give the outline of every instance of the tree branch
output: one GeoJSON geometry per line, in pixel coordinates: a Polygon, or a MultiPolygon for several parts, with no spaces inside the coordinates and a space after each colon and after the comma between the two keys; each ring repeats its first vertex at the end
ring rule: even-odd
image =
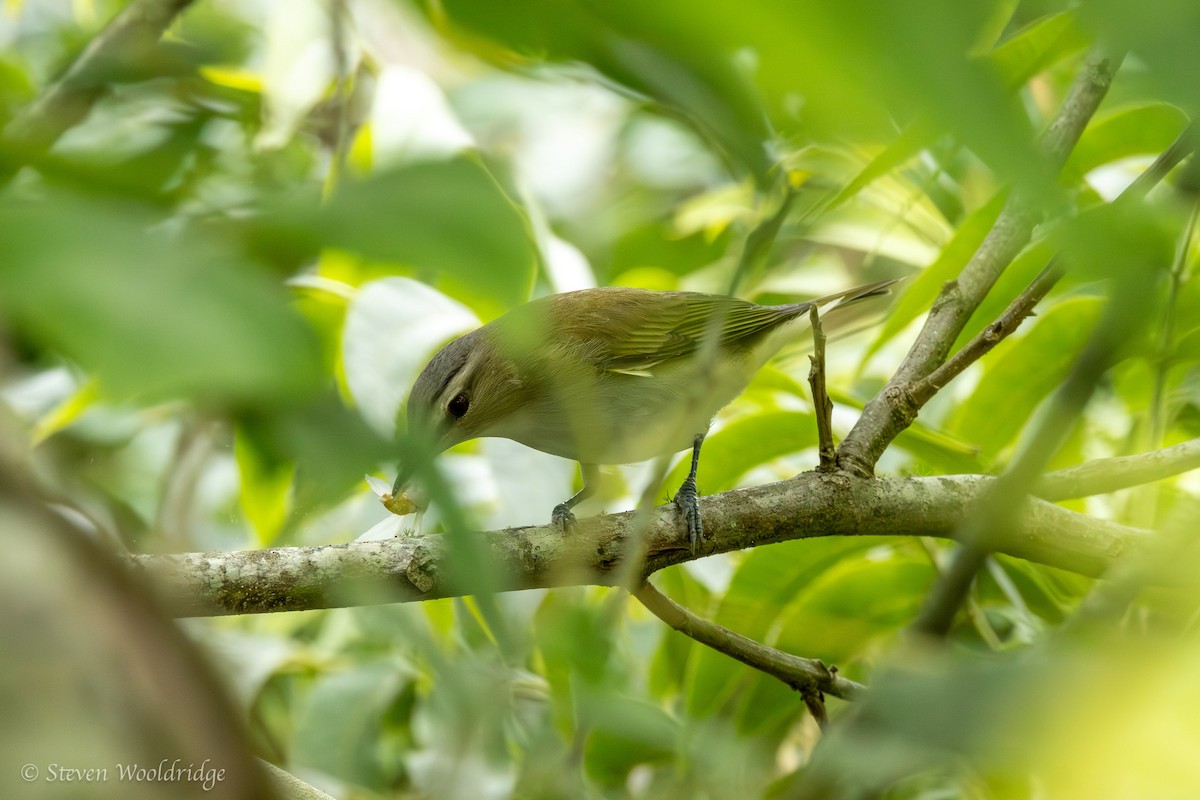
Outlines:
{"type": "Polygon", "coordinates": [[[794,689],[807,695],[824,693],[850,700],[867,687],[839,676],[836,670],[828,668],[819,660],[799,657],[768,646],[702,618],[665,596],[649,583],[645,583],[632,594],[653,614],[672,628],[697,641],[778,679],[794,689]]]}
{"type": "MultiPolygon", "coordinates": [[[[1029,241],[1039,218],[1038,206],[1023,190],[1012,193],[996,222],[957,279],[947,282],[932,307],[921,331],[902,364],[883,389],[868,405],[838,450],[838,467],[860,477],[871,477],[876,462],[893,439],[914,420],[919,409],[908,400],[910,387],[933,372],[945,359],[961,331],[1004,270],[1029,241]]],[[[1100,52],[1087,57],[1057,116],[1042,138],[1043,147],[1055,168],[1061,166],[1109,88],[1120,58],[1112,58],[1100,52]]]]}
{"type": "MultiPolygon", "coordinates": [[[[450,543],[444,535],[414,535],[386,541],[246,551],[131,556],[133,566],[162,588],[164,604],[178,617],[257,613],[410,601],[471,594],[478,589],[453,578],[450,543]]],[[[981,492],[995,480],[980,475],[862,480],[843,475],[808,472],[783,482],[701,498],[706,534],[694,556],[673,505],[654,509],[646,532],[644,578],[663,568],[708,555],[789,540],[825,536],[881,536],[900,535],[952,537],[981,492]]],[[[548,525],[468,535],[477,543],[495,574],[491,584],[497,591],[565,585],[611,585],[617,576],[637,514],[627,512],[579,520],[577,531],[565,536],[548,525]]],[[[1035,499],[992,543],[996,551],[1096,577],[1144,538],[1143,531],[1092,518],[1035,499]]]]}
{"type": "Polygon", "coordinates": [[[194,0],[136,0],[121,11],[86,47],[62,75],[9,122],[0,135],[0,142],[16,157],[0,169],[0,182],[6,181],[21,161],[42,153],[54,144],[62,134],[83,120],[108,87],[106,80],[118,65],[142,63],[148,49],[155,46],[168,26],[194,0]]]}
{"type": "Polygon", "coordinates": [[[947,634],[975,579],[1000,535],[1015,522],[1046,465],[1063,444],[1089,401],[1101,377],[1112,365],[1118,348],[1133,337],[1147,314],[1151,282],[1130,271],[1120,274],[1100,320],[1063,383],[1056,389],[1045,406],[1024,431],[1015,456],[997,480],[985,491],[975,512],[966,518],[956,538],[962,544],[949,568],[936,582],[912,627],[915,631],[942,638],[947,634]]]}
{"type": "Polygon", "coordinates": [[[951,380],[1017,330],[1024,319],[1033,314],[1034,307],[1044,298],[1063,275],[1063,271],[1051,261],[1024,292],[1015,299],[1002,314],[949,359],[927,376],[915,382],[908,391],[908,400],[919,409],[951,380]]]}
{"type": "Polygon", "coordinates": [[[831,417],[833,405],[827,391],[825,371],[825,347],[827,338],[822,329],[817,305],[813,305],[809,311],[810,323],[813,337],[814,351],[810,357],[810,370],[808,378],[811,390],[818,431],[819,472],[830,472],[836,469],[836,450],[833,443],[833,438],[831,417]]]}
{"type": "Polygon", "coordinates": [[[1054,501],[1103,494],[1168,478],[1200,467],[1200,437],[1165,449],[1129,456],[1100,459],[1049,473],[1042,478],[1032,492],[1045,500],[1054,501]]]}

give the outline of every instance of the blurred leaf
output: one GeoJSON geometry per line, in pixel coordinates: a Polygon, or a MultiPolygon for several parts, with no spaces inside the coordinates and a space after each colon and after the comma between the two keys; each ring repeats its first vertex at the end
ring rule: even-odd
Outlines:
{"type": "MultiPolygon", "coordinates": [[[[1095,582],[1085,577],[1002,555],[993,556],[1009,576],[1029,610],[1051,624],[1060,624],[1093,586],[1095,582]]],[[[991,578],[985,576],[984,584],[994,586],[991,578]]]]}
{"type": "Polygon", "coordinates": [[[610,685],[612,676],[609,663],[613,643],[607,631],[608,623],[600,609],[584,602],[582,591],[558,590],[548,595],[538,609],[537,620],[542,655],[550,668],[569,684],[581,678],[583,684],[610,685]]]}
{"type": "Polygon", "coordinates": [[[981,24],[976,41],[976,49],[987,51],[991,49],[1001,36],[1009,25],[1015,12],[1020,7],[1020,0],[999,0],[990,4],[992,8],[991,12],[981,24]]]}
{"type": "Polygon", "coordinates": [[[868,358],[879,350],[920,315],[928,310],[945,282],[956,277],[971,258],[994,224],[1007,198],[1002,192],[971,214],[959,227],[936,260],[922,271],[916,278],[905,282],[899,297],[891,309],[887,318],[867,352],[868,358]]]}
{"type": "MultiPolygon", "coordinates": [[[[1174,260],[1176,248],[1187,220],[1178,206],[1163,204],[1152,205],[1134,201],[1119,201],[1087,209],[1052,229],[1048,238],[1061,252],[1074,273],[1087,280],[1108,280],[1119,279],[1126,282],[1125,292],[1132,286],[1141,290],[1156,286],[1159,279],[1164,277],[1174,260]]],[[[1121,307],[1141,313],[1147,309],[1126,304],[1121,307]]]]}
{"type": "Polygon", "coordinates": [[[1200,71],[1200,50],[1193,45],[1200,32],[1200,6],[1189,0],[1152,0],[1136,6],[1119,0],[1094,0],[1080,6],[1080,20],[1105,38],[1114,51],[1131,50],[1148,68],[1147,79],[1159,88],[1167,100],[1182,105],[1193,119],[1200,111],[1200,86],[1194,78],[1200,71]]]}
{"type": "MultiPolygon", "coordinates": [[[[686,684],[687,666],[694,649],[692,640],[663,625],[661,635],[661,642],[650,665],[648,678],[650,692],[658,698],[673,695],[683,690],[686,684]]],[[[670,568],[659,573],[654,580],[661,590],[677,602],[702,614],[711,601],[711,593],[698,581],[691,577],[686,569],[670,568]]]]}
{"type": "Polygon", "coordinates": [[[1174,347],[1173,358],[1179,361],[1200,361],[1200,328],[1196,328],[1179,337],[1174,347]]]}
{"type": "Polygon", "coordinates": [[[0,127],[3,127],[19,108],[32,99],[35,93],[35,88],[25,71],[19,63],[6,57],[0,57],[0,127]]]}
{"type": "Polygon", "coordinates": [[[760,673],[751,676],[747,690],[736,713],[737,730],[744,735],[771,737],[772,743],[778,747],[776,740],[785,738],[803,718],[808,713],[800,693],[772,676],[760,673]]]}
{"type": "Polygon", "coordinates": [[[290,512],[293,480],[295,476],[295,464],[276,461],[265,457],[242,428],[235,437],[234,452],[240,478],[240,498],[242,510],[256,535],[260,547],[270,547],[282,529],[290,512]]]}
{"type": "Polygon", "coordinates": [[[7,232],[0,239],[0,305],[14,325],[94,372],[105,395],[114,399],[137,398],[145,403],[183,395],[204,403],[265,405],[296,402],[310,396],[322,380],[316,338],[264,272],[215,240],[165,231],[157,218],[136,207],[100,203],[59,194],[51,203],[33,204],[10,201],[0,203],[0,226],[7,232]]]}
{"type": "Polygon", "coordinates": [[[1085,130],[1065,166],[1063,174],[1077,180],[1095,168],[1135,155],[1156,155],[1166,150],[1189,123],[1187,115],[1177,107],[1164,103],[1150,103],[1122,109],[1096,120],[1085,130]]]}
{"type": "Polygon", "coordinates": [[[581,714],[591,731],[586,743],[585,762],[588,773],[606,785],[624,785],[629,771],[638,764],[671,761],[678,745],[680,725],[657,704],[616,692],[596,693],[585,691],[578,696],[581,714]]]}
{"type": "Polygon", "coordinates": [[[725,38],[753,42],[762,61],[761,79],[780,125],[785,124],[786,99],[800,92],[805,101],[803,122],[828,127],[834,119],[841,134],[869,135],[886,129],[884,119],[905,123],[924,118],[940,131],[952,132],[996,170],[1009,175],[1020,173],[1033,183],[1041,167],[1035,163],[1028,128],[993,66],[969,57],[982,30],[988,26],[988,4],[947,3],[936,0],[893,6],[867,2],[833,5],[811,0],[775,8],[759,7],[752,13],[731,10],[699,15],[725,38]],[[822,65],[837,63],[839,68],[831,71],[822,65]],[[886,60],[877,58],[882,51],[890,54],[886,60]]]}
{"type": "Polygon", "coordinates": [[[707,241],[711,242],[736,222],[754,222],[760,213],[755,208],[753,187],[747,183],[725,185],[694,196],[679,204],[674,216],[673,227],[677,235],[686,237],[702,233],[707,241]]]}
{"type": "Polygon", "coordinates": [[[403,768],[392,758],[386,758],[379,745],[381,720],[404,686],[407,676],[391,661],[382,661],[358,666],[343,672],[330,672],[317,677],[309,694],[299,705],[289,760],[293,764],[318,770],[340,779],[366,787],[380,787],[403,768]]]}
{"type": "Polygon", "coordinates": [[[206,66],[199,70],[200,76],[216,85],[248,93],[259,94],[263,91],[263,81],[261,75],[249,70],[206,66]]]}
{"type": "MultiPolygon", "coordinates": [[[[648,5],[630,2],[584,5],[565,2],[542,3],[535,0],[517,0],[503,9],[479,0],[450,0],[436,4],[423,3],[432,19],[498,42],[506,49],[526,58],[585,63],[624,85],[686,115],[706,129],[756,175],[764,177],[769,166],[764,145],[770,135],[750,83],[735,62],[736,46],[705,47],[695,28],[700,16],[676,3],[648,5]]],[[[511,63],[513,54],[496,52],[477,38],[460,37],[480,54],[511,63]]]]}
{"type": "Polygon", "coordinates": [[[31,445],[36,445],[73,423],[99,399],[98,387],[94,381],[88,381],[79,387],[53,409],[38,421],[31,432],[31,445]]]}
{"type": "Polygon", "coordinates": [[[268,236],[291,238],[313,249],[323,246],[342,248],[378,260],[390,261],[441,276],[446,292],[493,316],[529,299],[536,273],[537,255],[528,220],[478,160],[467,156],[446,161],[417,163],[377,173],[361,181],[344,184],[321,212],[297,210],[268,218],[262,227],[268,236]]]}
{"type": "Polygon", "coordinates": [[[1088,43],[1087,36],[1079,29],[1074,11],[1066,11],[1043,18],[1029,25],[995,48],[988,57],[996,69],[1004,85],[1012,89],[1022,86],[1033,77],[1063,59],[1084,49],[1088,43]]]}
{"type": "Polygon", "coordinates": [[[975,391],[952,418],[951,431],[978,444],[985,463],[993,461],[1024,426],[1037,406],[1065,377],[1099,318],[1103,302],[1096,297],[1078,297],[1065,300],[1042,313],[1024,336],[1008,340],[997,347],[985,362],[985,371],[975,391]]]}
{"type": "Polygon", "coordinates": [[[911,123],[885,148],[881,151],[848,183],[831,200],[825,210],[835,209],[874,181],[898,168],[918,155],[935,133],[927,124],[911,123]]]}

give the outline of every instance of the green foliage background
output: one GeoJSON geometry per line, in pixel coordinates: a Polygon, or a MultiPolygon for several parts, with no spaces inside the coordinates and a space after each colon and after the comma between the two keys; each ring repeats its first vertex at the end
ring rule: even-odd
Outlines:
{"type": "MultiPolygon", "coordinates": [[[[879,464],[881,472],[918,475],[1001,470],[1040,403],[1062,382],[1105,305],[1109,278],[1139,269],[1155,288],[1143,332],[1129,341],[1054,466],[1150,450],[1200,436],[1200,282],[1194,277],[1196,186],[1186,167],[1135,209],[1111,200],[1184,130],[1200,106],[1200,7],[1186,0],[826,2],[361,2],[197,2],[178,19],[153,56],[94,77],[109,89],[89,115],[46,153],[0,149],[0,406],[44,495],[73,509],[88,533],[116,551],[180,551],[327,543],[403,533],[362,482],[363,473],[392,477],[396,413],[415,374],[440,343],[535,296],[595,284],[726,292],[749,230],[776,212],[785,186],[797,193],[770,256],[740,276],[739,294],[766,303],[891,277],[907,278],[886,321],[831,344],[830,381],[840,433],[895,369],[942,284],[959,273],[1017,185],[1048,209],[1045,224],[968,326],[963,340],[987,325],[1058,250],[1071,269],[1036,317],[934,400],[879,464]],[[1058,177],[1036,146],[1091,46],[1128,54],[1111,92],[1058,177]]],[[[1095,582],[1003,556],[992,560],[952,635],[952,652],[924,670],[890,670],[887,655],[945,561],[946,547],[913,537],[795,541],[672,568],[655,577],[661,589],[699,614],[785,651],[821,659],[874,686],[887,737],[819,736],[797,693],[671,631],[614,589],[570,588],[499,595],[497,612],[470,599],[182,623],[224,673],[262,756],[343,797],[784,797],[831,773],[847,788],[878,781],[888,798],[1187,797],[1200,792],[1192,755],[1200,743],[1196,582],[1139,592],[1103,614],[1080,612],[1095,582]]],[[[701,470],[705,494],[783,478],[815,464],[815,428],[804,382],[808,359],[784,356],[718,419],[701,470]]],[[[0,17],[0,126],[43,91],[124,4],[107,0],[17,0],[0,17]]],[[[503,442],[473,442],[442,460],[464,513],[479,528],[541,523],[574,485],[574,467],[503,442]]],[[[1190,476],[1066,506],[1173,536],[1193,533],[1200,482],[1190,476]]],[[[614,470],[591,513],[631,507],[646,471],[614,470]]],[[[830,701],[835,723],[851,709],[830,701]]],[[[421,523],[436,531],[446,509],[421,523]]],[[[1197,565],[1182,546],[1173,561],[1197,565]]]]}

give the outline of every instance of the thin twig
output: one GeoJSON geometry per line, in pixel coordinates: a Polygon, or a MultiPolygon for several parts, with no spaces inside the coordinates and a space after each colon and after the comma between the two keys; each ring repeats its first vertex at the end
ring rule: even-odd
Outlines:
{"type": "MultiPolygon", "coordinates": [[[[947,283],[934,303],[913,346],[887,385],[868,405],[838,450],[838,467],[859,476],[871,477],[875,464],[892,440],[916,418],[917,409],[908,400],[911,386],[926,377],[945,361],[954,342],[1001,274],[1030,239],[1039,218],[1038,206],[1024,191],[1013,192],[995,224],[957,279],[947,283]]],[[[1059,112],[1041,140],[1051,165],[1060,167],[1107,92],[1120,60],[1098,51],[1086,59],[1059,112]]]]}
{"type": "Polygon", "coordinates": [[[836,450],[834,446],[831,417],[833,405],[827,391],[825,368],[825,347],[827,338],[822,329],[817,306],[813,305],[809,311],[809,315],[814,345],[814,351],[810,357],[810,369],[808,380],[811,388],[813,405],[817,423],[819,447],[819,463],[818,470],[822,472],[833,472],[836,468],[836,450]]]}
{"type": "Polygon", "coordinates": [[[824,694],[818,689],[812,686],[800,690],[804,702],[808,710],[816,722],[819,728],[824,731],[828,728],[829,720],[824,700],[824,694]]]}
{"type": "Polygon", "coordinates": [[[839,676],[835,668],[828,668],[819,660],[799,657],[768,646],[702,618],[665,596],[649,583],[644,583],[632,594],[653,614],[674,629],[701,643],[780,680],[803,694],[808,705],[810,695],[828,694],[845,699],[851,699],[865,689],[863,685],[839,676]]]}
{"type": "Polygon", "coordinates": [[[1006,309],[997,319],[986,327],[953,356],[924,378],[915,382],[908,393],[910,402],[919,408],[927,402],[950,381],[991,350],[1004,339],[1016,331],[1024,320],[1033,314],[1034,308],[1063,276],[1063,270],[1055,264],[1056,259],[1050,262],[1034,280],[1006,309]]]}
{"type": "Polygon", "coordinates": [[[1033,489],[1033,494],[1044,499],[1054,501],[1104,494],[1168,478],[1200,467],[1200,437],[1163,449],[1137,455],[1099,459],[1049,473],[1042,478],[1033,489]]]}

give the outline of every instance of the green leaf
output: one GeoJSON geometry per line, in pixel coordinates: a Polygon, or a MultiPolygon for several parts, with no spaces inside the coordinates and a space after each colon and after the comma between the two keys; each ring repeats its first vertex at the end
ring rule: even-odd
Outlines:
{"type": "Polygon", "coordinates": [[[1080,19],[1103,37],[1112,52],[1133,51],[1145,70],[1145,80],[1170,101],[1178,103],[1194,118],[1200,107],[1200,84],[1195,78],[1200,72],[1200,48],[1195,47],[1196,33],[1200,25],[1200,6],[1190,0],[1155,0],[1134,4],[1119,0],[1094,0],[1080,5],[1080,19]]]}
{"type": "Polygon", "coordinates": [[[991,4],[993,8],[981,25],[975,41],[976,45],[974,49],[988,51],[999,39],[1009,25],[1014,13],[1020,5],[1020,0],[999,0],[991,4]]]}
{"type": "Polygon", "coordinates": [[[994,460],[1023,427],[1037,406],[1064,378],[1099,317],[1102,301],[1095,297],[1077,297],[1062,301],[1036,318],[1036,324],[1023,336],[1003,342],[991,355],[979,385],[951,421],[951,430],[966,439],[978,443],[984,462],[994,460]]]}
{"type": "Polygon", "coordinates": [[[312,395],[323,379],[316,337],[290,305],[281,287],[266,272],[214,238],[166,230],[157,216],[136,206],[87,200],[61,193],[42,203],[0,201],[0,307],[14,326],[94,373],[106,397],[151,402],[187,396],[201,403],[263,406],[294,402],[312,395]]]}
{"type": "Polygon", "coordinates": [[[875,639],[892,633],[909,620],[920,604],[934,576],[932,565],[905,542],[885,548],[878,547],[888,540],[871,539],[872,551],[850,558],[844,558],[809,584],[788,608],[773,645],[785,651],[822,659],[826,664],[835,665],[863,654],[875,639]]]}
{"type": "Polygon", "coordinates": [[[589,774],[606,783],[623,785],[629,770],[638,764],[668,762],[677,750],[680,733],[680,724],[658,705],[639,698],[612,691],[598,693],[585,690],[577,694],[581,717],[592,732],[587,739],[585,761],[589,774]]]}
{"type": "Polygon", "coordinates": [[[832,211],[876,180],[901,166],[917,156],[929,143],[936,133],[928,123],[910,123],[897,138],[893,140],[881,151],[848,183],[839,191],[822,211],[832,211]]]}
{"type": "MultiPolygon", "coordinates": [[[[660,645],[656,650],[649,669],[648,681],[651,694],[660,698],[670,696],[686,688],[686,677],[692,653],[697,650],[692,639],[664,626],[660,645]]],[[[712,600],[712,595],[704,585],[690,575],[687,569],[677,567],[664,570],[654,577],[654,582],[663,592],[682,605],[703,614],[712,600]]]]}
{"type": "Polygon", "coordinates": [[[900,295],[866,354],[867,359],[879,350],[920,315],[929,309],[945,282],[956,277],[974,254],[994,224],[1005,202],[1005,193],[999,193],[986,204],[975,211],[963,222],[935,261],[927,267],[914,279],[905,282],[900,295]]]}
{"type": "MultiPolygon", "coordinates": [[[[753,468],[779,457],[788,455],[817,444],[815,418],[808,412],[776,411],[751,415],[735,420],[708,437],[704,442],[698,479],[704,494],[718,493],[735,487],[737,479],[753,468]]],[[[672,493],[685,479],[690,468],[690,457],[685,454],[663,481],[663,489],[672,493]]]]}
{"type": "Polygon", "coordinates": [[[242,510],[255,533],[260,547],[268,547],[272,545],[286,522],[291,509],[292,488],[296,470],[293,463],[275,461],[264,455],[242,428],[235,436],[234,453],[240,476],[240,499],[242,510]]]}
{"type": "Polygon", "coordinates": [[[536,277],[537,253],[528,219],[477,158],[462,156],[447,160],[406,165],[373,175],[361,181],[344,184],[323,209],[290,206],[258,222],[261,231],[277,239],[289,237],[311,252],[328,245],[437,275],[439,289],[470,304],[488,318],[528,300],[536,277]]]}
{"type": "Polygon", "coordinates": [[[705,14],[676,1],[658,4],[623,2],[592,4],[514,0],[502,7],[480,0],[447,0],[430,7],[431,18],[469,32],[464,42],[482,54],[508,64],[525,59],[545,60],[566,64],[583,63],[622,85],[701,126],[756,175],[764,178],[770,166],[765,145],[771,134],[745,70],[735,62],[735,50],[724,46],[706,47],[705,14]],[[511,52],[499,53],[479,37],[492,40],[511,52]]]}
{"type": "Polygon", "coordinates": [[[30,434],[31,444],[36,445],[75,422],[82,414],[92,407],[99,398],[96,382],[87,380],[61,402],[39,419],[33,427],[30,434]]]}
{"type": "MultiPolygon", "coordinates": [[[[805,586],[849,554],[868,548],[877,542],[864,538],[846,538],[786,542],[755,549],[745,554],[714,617],[715,622],[753,639],[765,641],[778,616],[791,598],[805,586]]],[[[715,712],[748,679],[745,669],[726,655],[704,648],[696,654],[694,671],[688,693],[688,712],[695,716],[704,716],[715,712]]]]}
{"type": "Polygon", "coordinates": [[[363,475],[376,469],[379,464],[397,458],[394,446],[370,429],[358,414],[347,408],[330,392],[303,406],[278,408],[266,413],[243,414],[238,417],[238,434],[252,443],[255,451],[253,475],[261,475],[266,484],[257,488],[263,493],[253,500],[263,506],[255,512],[267,514],[283,493],[283,475],[294,471],[295,476],[292,506],[298,513],[307,514],[344,499],[347,492],[361,485],[363,475]]]}
{"type": "Polygon", "coordinates": [[[1044,71],[1059,61],[1084,49],[1088,44],[1087,38],[1079,27],[1074,12],[1068,11],[1043,18],[1029,25],[994,49],[987,58],[994,66],[1004,85],[1012,89],[1021,87],[1034,76],[1044,71]]]}
{"type": "Polygon", "coordinates": [[[363,665],[348,671],[320,675],[307,698],[298,704],[294,738],[289,755],[291,763],[319,770],[335,777],[367,787],[383,786],[402,768],[394,758],[384,758],[379,746],[381,720],[402,690],[407,678],[394,662],[377,662],[363,665]]]}
{"type": "Polygon", "coordinates": [[[1188,124],[1187,115],[1178,107],[1165,103],[1149,103],[1121,109],[1093,122],[1085,130],[1065,165],[1064,174],[1068,180],[1079,180],[1090,171],[1123,158],[1139,155],[1159,154],[1167,149],[1188,124]]]}

